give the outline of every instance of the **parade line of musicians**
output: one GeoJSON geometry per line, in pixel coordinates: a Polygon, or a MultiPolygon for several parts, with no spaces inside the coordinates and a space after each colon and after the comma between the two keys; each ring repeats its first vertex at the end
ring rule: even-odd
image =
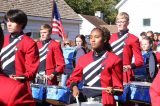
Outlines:
{"type": "MultiPolygon", "coordinates": [[[[52,30],[51,26],[47,24],[40,26],[40,39],[36,40],[31,38],[28,34],[23,32],[23,31],[27,24],[28,19],[26,14],[22,11],[18,9],[12,9],[5,14],[4,19],[6,23],[9,34],[4,36],[1,28],[0,39],[0,61],[1,65],[0,78],[0,106],[35,106],[37,102],[33,100],[31,91],[30,82],[38,83],[38,79],[35,81],[36,77],[44,76],[47,81],[47,85],[58,85],[57,76],[61,75],[61,85],[66,86],[70,88],[74,97],[78,96],[82,93],[84,102],[90,97],[97,98],[102,98],[102,102],[103,106],[115,106],[116,102],[113,95],[121,95],[123,92],[123,84],[136,80],[134,74],[134,70],[145,65],[146,66],[146,74],[144,78],[139,80],[148,82],[152,83],[150,87],[150,92],[151,102],[152,106],[160,106],[160,73],[157,66],[160,61],[160,53],[158,50],[160,42],[160,35],[157,33],[153,33],[152,31],[144,32],[140,35],[141,39],[130,33],[127,27],[129,23],[129,16],[126,12],[122,12],[117,15],[116,20],[116,24],[118,29],[117,33],[111,35],[108,29],[98,27],[93,29],[90,33],[89,39],[90,43],[90,47],[88,47],[87,43],[84,35],[77,35],[74,42],[67,39],[65,39],[62,43],[51,38],[52,30]],[[82,81],[85,86],[106,88],[106,90],[98,91],[94,91],[90,89],[79,90],[78,85],[82,81]],[[66,60],[65,53],[66,48],[74,48],[75,50],[72,56],[73,60],[66,60]],[[114,89],[119,89],[115,91],[114,89]]],[[[121,105],[131,106],[135,104],[132,103],[125,103],[121,105]]]]}

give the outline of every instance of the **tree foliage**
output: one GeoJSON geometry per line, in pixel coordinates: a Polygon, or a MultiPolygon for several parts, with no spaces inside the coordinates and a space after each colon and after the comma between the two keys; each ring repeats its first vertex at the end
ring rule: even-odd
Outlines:
{"type": "Polygon", "coordinates": [[[117,9],[116,11],[115,7],[120,0],[65,0],[68,5],[71,6],[74,11],[79,14],[91,15],[95,15],[93,14],[97,11],[101,11],[104,15],[104,21],[108,23],[108,24],[112,23],[113,25],[115,22],[115,18],[117,14],[117,9]]]}

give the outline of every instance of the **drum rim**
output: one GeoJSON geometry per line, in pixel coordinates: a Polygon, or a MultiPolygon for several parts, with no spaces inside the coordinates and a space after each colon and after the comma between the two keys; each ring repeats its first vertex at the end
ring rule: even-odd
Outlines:
{"type": "Polygon", "coordinates": [[[149,82],[143,82],[137,81],[133,81],[129,83],[129,85],[133,86],[131,85],[135,86],[139,86],[150,87],[151,85],[151,83],[149,82]]]}
{"type": "MultiPolygon", "coordinates": [[[[98,105],[102,105],[103,106],[103,104],[97,101],[91,101],[89,102],[81,102],[82,106],[83,104],[86,105],[84,104],[91,105],[91,104],[98,105]]],[[[66,105],[68,106],[72,106],[73,105],[77,106],[77,103],[73,103],[73,104],[66,105]]]]}

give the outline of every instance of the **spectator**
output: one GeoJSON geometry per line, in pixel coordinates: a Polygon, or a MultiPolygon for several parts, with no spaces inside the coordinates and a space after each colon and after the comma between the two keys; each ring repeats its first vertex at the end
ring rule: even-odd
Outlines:
{"type": "Polygon", "coordinates": [[[158,32],[157,39],[159,43],[160,41],[160,34],[158,32]]]}
{"type": "Polygon", "coordinates": [[[63,54],[65,61],[65,65],[66,63],[65,67],[64,72],[62,75],[61,82],[61,86],[66,86],[66,80],[68,79],[72,72],[74,68],[73,64],[74,60],[74,54],[76,51],[76,47],[73,47],[71,44],[71,40],[70,42],[67,38],[64,42],[62,50],[63,50],[63,54]]]}
{"type": "Polygon", "coordinates": [[[155,51],[156,51],[158,43],[157,45],[157,43],[154,39],[154,35],[153,31],[148,31],[146,36],[150,37],[153,42],[152,50],[155,51]]]}
{"type": "Polygon", "coordinates": [[[157,38],[158,42],[156,50],[158,52],[160,52],[160,34],[158,34],[157,38]]]}
{"type": "Polygon", "coordinates": [[[75,65],[80,57],[81,56],[85,54],[90,51],[88,48],[87,43],[85,39],[85,36],[83,35],[77,35],[75,39],[75,43],[77,48],[75,54],[74,53],[75,57],[74,55],[75,59],[74,66],[75,68],[75,65]]]}
{"type": "Polygon", "coordinates": [[[86,53],[90,51],[90,50],[87,45],[87,43],[85,39],[85,36],[83,35],[77,35],[75,39],[76,46],[81,47],[79,46],[83,47],[86,53]]]}
{"type": "Polygon", "coordinates": [[[142,53],[144,61],[144,63],[146,67],[146,79],[145,77],[146,81],[151,82],[152,82],[156,75],[158,71],[157,64],[157,60],[155,54],[152,50],[153,42],[150,37],[148,37],[146,36],[142,41],[141,43],[142,53]]]}
{"type": "Polygon", "coordinates": [[[147,31],[146,36],[150,37],[152,41],[153,39],[154,41],[154,35],[153,31],[147,31]]]}
{"type": "Polygon", "coordinates": [[[156,31],[154,34],[154,41],[157,42],[158,40],[158,33],[156,31]]]}
{"type": "Polygon", "coordinates": [[[140,37],[141,37],[140,41],[146,36],[146,32],[141,32],[140,37]]]}

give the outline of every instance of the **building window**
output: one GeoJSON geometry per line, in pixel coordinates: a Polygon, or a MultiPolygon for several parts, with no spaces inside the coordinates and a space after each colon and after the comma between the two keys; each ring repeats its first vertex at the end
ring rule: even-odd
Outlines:
{"type": "Polygon", "coordinates": [[[32,32],[31,38],[32,37],[34,39],[38,39],[40,37],[40,33],[38,32],[32,32]]]}
{"type": "Polygon", "coordinates": [[[143,19],[143,26],[151,26],[151,22],[150,18],[145,18],[147,19],[143,19]]]}

